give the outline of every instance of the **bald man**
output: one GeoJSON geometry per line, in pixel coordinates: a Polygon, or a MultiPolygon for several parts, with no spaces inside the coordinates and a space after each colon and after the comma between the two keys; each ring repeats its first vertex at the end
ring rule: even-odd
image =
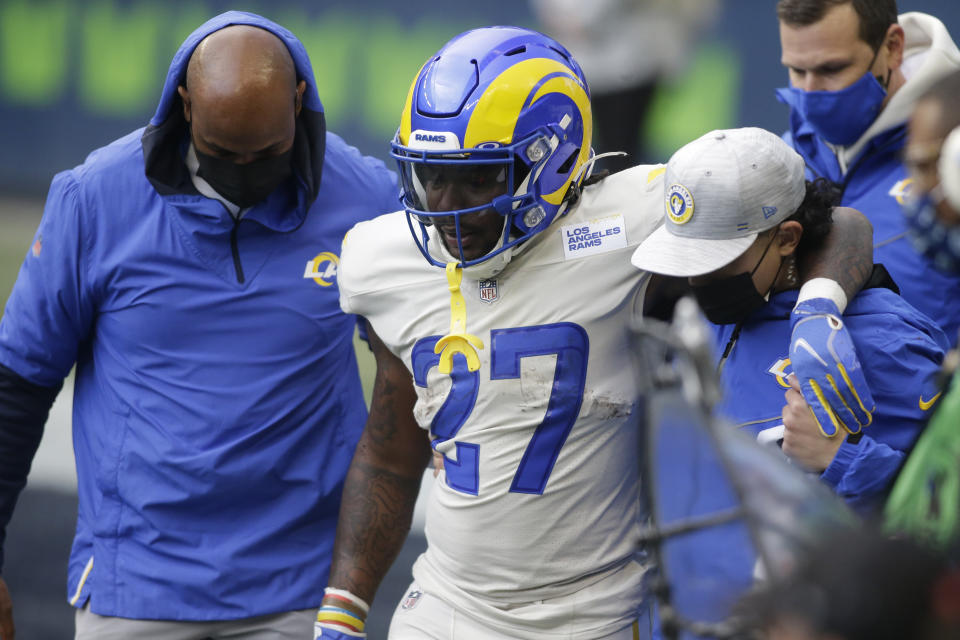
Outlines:
{"type": "MultiPolygon", "coordinates": [[[[302,44],[287,30],[254,14],[230,12],[208,21],[187,38],[172,61],[156,113],[147,126],[93,152],[82,165],[54,177],[43,217],[0,324],[0,541],[26,477],[50,407],[66,375],[75,364],[73,430],[79,494],[77,529],[68,566],[68,599],[77,610],[77,639],[279,639],[312,637],[313,621],[327,578],[343,479],[366,416],[352,342],[357,319],[340,312],[336,277],[342,236],[356,223],[396,208],[396,178],[381,162],[363,156],[327,130],[310,63],[302,44]]],[[[0,578],[0,637],[14,639],[13,613],[6,584],[0,578]]]]}

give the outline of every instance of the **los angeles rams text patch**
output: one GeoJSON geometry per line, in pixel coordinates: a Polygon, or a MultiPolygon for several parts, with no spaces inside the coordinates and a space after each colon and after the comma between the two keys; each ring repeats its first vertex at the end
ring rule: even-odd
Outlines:
{"type": "Polygon", "coordinates": [[[619,214],[584,222],[563,225],[560,230],[565,260],[574,259],[625,248],[627,244],[626,232],[623,215],[619,214]]]}

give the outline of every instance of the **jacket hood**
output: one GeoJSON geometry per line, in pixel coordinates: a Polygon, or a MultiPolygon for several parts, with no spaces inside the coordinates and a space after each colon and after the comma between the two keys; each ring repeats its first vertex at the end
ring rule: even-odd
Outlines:
{"type": "Polygon", "coordinates": [[[289,30],[261,16],[249,12],[229,11],[210,19],[190,34],[177,51],[170,65],[157,109],[141,137],[144,155],[146,176],[160,194],[194,192],[183,157],[188,128],[183,117],[182,101],[177,90],[185,81],[188,63],[195,49],[204,38],[217,31],[232,25],[250,25],[269,31],[282,40],[292,57],[295,66],[298,82],[305,81],[306,87],[302,100],[302,106],[297,122],[294,155],[295,171],[306,189],[307,203],[313,202],[319,190],[325,147],[326,131],[323,107],[318,94],[311,64],[304,46],[289,30]]]}
{"type": "Polygon", "coordinates": [[[960,68],[960,52],[943,23],[933,16],[917,12],[910,12],[899,15],[899,22],[905,33],[905,48],[902,69],[907,81],[889,100],[877,118],[858,140],[848,147],[835,148],[841,167],[848,167],[871,140],[883,133],[906,123],[919,96],[926,91],[945,75],[960,68]]]}

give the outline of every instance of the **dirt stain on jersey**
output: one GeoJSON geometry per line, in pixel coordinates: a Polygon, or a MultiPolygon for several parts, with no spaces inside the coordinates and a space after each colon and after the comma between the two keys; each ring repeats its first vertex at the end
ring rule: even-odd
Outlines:
{"type": "Polygon", "coordinates": [[[610,419],[627,417],[633,413],[633,403],[622,399],[618,399],[593,393],[587,392],[584,397],[583,408],[580,415],[589,415],[594,416],[600,419],[610,419]]]}

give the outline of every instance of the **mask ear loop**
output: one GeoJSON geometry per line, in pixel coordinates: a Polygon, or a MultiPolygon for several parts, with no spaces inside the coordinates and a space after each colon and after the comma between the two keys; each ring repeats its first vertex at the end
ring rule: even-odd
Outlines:
{"type": "MultiPolygon", "coordinates": [[[[886,79],[882,80],[880,76],[874,76],[878,83],[882,87],[884,91],[888,91],[889,83],[892,76],[892,69],[888,69],[888,73],[886,79]]],[[[867,67],[867,73],[871,73],[872,67],[878,57],[880,51],[884,44],[885,43],[881,43],[874,53],[874,55],[867,67]]]]}
{"type": "Polygon", "coordinates": [[[464,297],[460,289],[462,278],[462,270],[455,261],[447,264],[445,269],[451,300],[451,315],[450,330],[448,334],[437,341],[434,349],[435,353],[440,355],[438,370],[444,374],[451,374],[454,354],[460,353],[466,358],[468,370],[472,372],[480,369],[480,362],[477,350],[484,348],[483,342],[476,336],[466,333],[466,309],[464,297]]]}

